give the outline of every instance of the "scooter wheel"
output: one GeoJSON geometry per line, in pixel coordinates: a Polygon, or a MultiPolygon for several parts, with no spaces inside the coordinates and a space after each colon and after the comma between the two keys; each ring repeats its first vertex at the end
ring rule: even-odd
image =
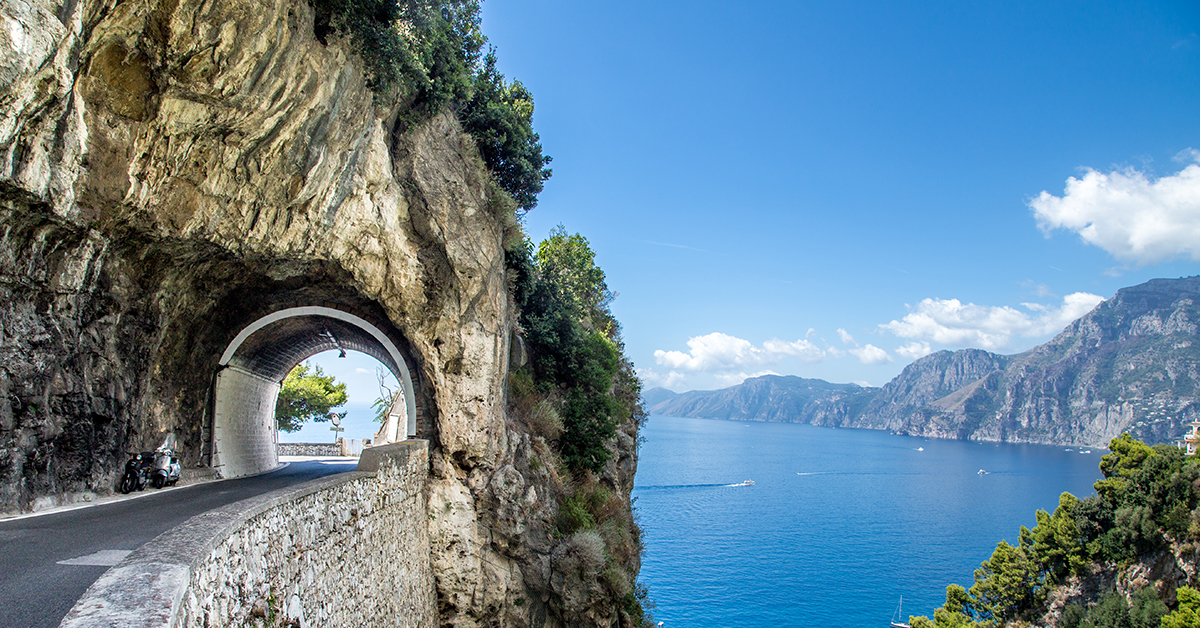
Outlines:
{"type": "Polygon", "coordinates": [[[127,494],[133,491],[136,487],[136,478],[125,474],[119,487],[120,493],[127,494]]]}
{"type": "Polygon", "coordinates": [[[163,488],[165,484],[165,479],[160,476],[155,476],[152,481],[154,488],[159,489],[163,488]]]}

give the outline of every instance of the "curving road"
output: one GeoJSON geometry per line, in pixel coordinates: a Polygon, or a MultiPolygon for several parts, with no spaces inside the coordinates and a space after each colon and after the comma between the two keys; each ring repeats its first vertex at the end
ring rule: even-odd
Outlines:
{"type": "Polygon", "coordinates": [[[355,470],[357,461],[335,460],[292,462],[286,467],[263,475],[157,491],[150,489],[147,496],[39,516],[0,521],[0,627],[55,628],[78,599],[95,580],[130,551],[197,514],[256,495],[320,477],[355,470]]]}

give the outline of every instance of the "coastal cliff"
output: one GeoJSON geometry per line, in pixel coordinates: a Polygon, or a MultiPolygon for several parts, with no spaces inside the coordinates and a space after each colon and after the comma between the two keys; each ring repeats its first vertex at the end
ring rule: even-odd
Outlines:
{"type": "Polygon", "coordinates": [[[783,421],[879,429],[920,436],[983,441],[1102,446],[1125,431],[1149,443],[1170,442],[1181,437],[1190,422],[1200,417],[1200,277],[1158,279],[1122,290],[1070,325],[1050,342],[1018,355],[1002,355],[976,349],[941,351],[916,360],[883,387],[848,393],[849,386],[793,377],[763,376],[728,389],[667,395],[657,390],[648,391],[651,413],[678,416],[783,421]]]}
{"type": "MultiPolygon", "coordinates": [[[[507,412],[510,356],[520,334],[505,261],[505,243],[522,239],[512,198],[498,187],[475,142],[450,110],[416,111],[412,93],[374,90],[371,73],[346,36],[317,29],[315,11],[305,0],[250,4],[229,0],[210,2],[5,0],[0,6],[0,295],[0,511],[31,510],[113,491],[125,451],[153,448],[167,435],[176,436],[185,467],[208,465],[213,383],[222,351],[250,321],[283,307],[313,305],[342,309],[392,332],[408,358],[430,441],[429,525],[440,622],[449,626],[515,626],[614,625],[630,619],[596,572],[564,571],[564,546],[555,529],[567,483],[556,474],[543,440],[507,412]]],[[[637,418],[628,416],[608,444],[613,462],[595,477],[628,504],[636,465],[637,418]]],[[[636,577],[636,555],[620,566],[636,577]]]]}

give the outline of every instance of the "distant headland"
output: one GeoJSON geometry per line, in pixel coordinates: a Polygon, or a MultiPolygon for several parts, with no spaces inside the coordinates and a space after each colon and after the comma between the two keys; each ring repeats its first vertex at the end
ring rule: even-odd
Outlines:
{"type": "Polygon", "coordinates": [[[965,440],[1099,446],[1126,432],[1149,444],[1178,440],[1200,413],[1200,276],[1175,279],[1157,279],[1121,290],[1045,344],[1020,354],[1003,355],[977,349],[937,352],[910,363],[896,378],[879,388],[779,375],[759,376],[727,389],[676,393],[659,387],[642,394],[649,414],[704,418],[805,423],[822,426],[880,429],[911,435],[965,440]]]}

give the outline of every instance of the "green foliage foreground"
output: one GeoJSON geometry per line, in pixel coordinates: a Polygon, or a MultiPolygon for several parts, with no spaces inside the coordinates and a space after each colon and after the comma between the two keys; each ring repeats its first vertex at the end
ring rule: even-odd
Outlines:
{"type": "Polygon", "coordinates": [[[314,34],[324,44],[332,34],[344,36],[364,64],[369,86],[378,94],[391,94],[411,102],[410,123],[449,107],[475,139],[481,155],[498,184],[524,210],[535,208],[543,183],[551,176],[550,157],[543,155],[539,135],[532,130],[533,96],[519,81],[508,82],[497,69],[494,50],[485,55],[481,52],[488,39],[480,31],[480,6],[478,0],[309,0],[315,11],[314,34]]]}
{"type": "MultiPolygon", "coordinates": [[[[957,628],[1007,625],[1036,620],[1042,613],[1049,593],[1073,578],[1087,578],[1101,569],[1122,569],[1140,557],[1169,550],[1171,542],[1194,542],[1200,539],[1200,521],[1194,511],[1200,500],[1200,468],[1179,449],[1168,445],[1149,446],[1125,434],[1109,443],[1111,452],[1102,458],[1100,469],[1104,477],[1095,484],[1096,494],[1083,500],[1064,492],[1054,513],[1036,512],[1037,525],[1031,530],[1022,526],[1017,546],[1002,540],[989,559],[975,571],[975,581],[969,590],[955,584],[947,588],[946,604],[935,610],[933,618],[913,617],[913,628],[957,628]]],[[[1150,628],[1200,625],[1195,612],[1200,606],[1200,596],[1185,587],[1179,589],[1180,609],[1165,617],[1168,608],[1156,595],[1153,587],[1147,587],[1128,600],[1112,591],[1090,607],[1068,606],[1059,621],[1060,628],[1150,628]]]]}
{"type": "Polygon", "coordinates": [[[333,408],[344,405],[347,399],[345,383],[336,383],[334,376],[326,376],[318,364],[313,370],[305,362],[293,368],[284,379],[277,399],[275,413],[278,429],[287,432],[292,432],[300,429],[304,423],[310,420],[317,422],[328,421],[330,412],[333,408]]]}

